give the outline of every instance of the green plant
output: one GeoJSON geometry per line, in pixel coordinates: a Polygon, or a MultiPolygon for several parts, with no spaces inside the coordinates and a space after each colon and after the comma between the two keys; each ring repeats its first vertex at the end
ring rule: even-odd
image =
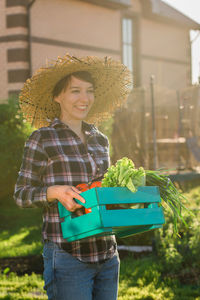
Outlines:
{"type": "MultiPolygon", "coordinates": [[[[121,300],[178,300],[200,300],[200,287],[195,287],[188,285],[182,285],[175,279],[168,278],[167,280],[163,281],[162,274],[162,264],[158,261],[156,257],[150,256],[142,259],[133,259],[129,257],[121,261],[121,266],[119,282],[119,292],[118,299],[121,300]]],[[[37,299],[48,299],[42,287],[44,283],[41,275],[32,274],[31,276],[25,275],[20,277],[13,273],[8,274],[3,272],[0,275],[0,299],[7,299],[20,300],[24,299],[28,300],[37,299]]]]}
{"type": "Polygon", "coordinates": [[[11,195],[3,199],[1,203],[0,217],[1,221],[0,242],[0,258],[21,256],[32,255],[37,255],[41,254],[42,248],[41,236],[42,224],[42,210],[38,208],[33,208],[27,209],[19,208],[15,203],[11,195]]]}
{"type": "MultiPolygon", "coordinates": [[[[155,186],[159,187],[161,200],[162,200],[160,204],[165,208],[167,208],[171,213],[173,217],[172,221],[174,225],[174,231],[178,234],[178,227],[177,225],[179,218],[185,225],[186,223],[181,212],[187,210],[183,203],[185,198],[182,194],[171,181],[167,174],[162,174],[160,170],[146,170],[142,167],[136,168],[134,163],[130,158],[124,157],[116,161],[115,165],[111,165],[108,169],[104,176],[102,180],[102,187],[124,187],[128,188],[131,192],[135,193],[137,191],[138,187],[146,185],[149,186],[155,186]]],[[[133,208],[132,207],[131,203],[129,207],[133,208]]],[[[119,205],[122,207],[124,205],[119,205]]]]}
{"type": "Polygon", "coordinates": [[[14,185],[16,181],[17,175],[21,162],[24,144],[25,140],[32,131],[31,126],[26,123],[19,111],[18,103],[17,99],[13,98],[4,103],[0,104],[0,130],[1,134],[0,161],[0,180],[1,184],[0,191],[0,198],[8,195],[13,193],[14,185]]]}
{"type": "Polygon", "coordinates": [[[98,127],[100,131],[108,137],[109,143],[110,144],[109,147],[110,157],[112,157],[113,150],[111,141],[111,137],[113,128],[113,121],[114,123],[113,117],[111,117],[107,119],[102,122],[98,127]]]}
{"type": "Polygon", "coordinates": [[[169,276],[172,278],[178,278],[182,283],[200,284],[200,262],[199,258],[200,254],[200,222],[199,224],[200,216],[199,204],[200,198],[200,188],[192,190],[186,197],[189,199],[190,205],[190,210],[191,208],[195,216],[192,216],[189,212],[185,211],[183,212],[183,216],[188,226],[186,226],[180,222],[179,232],[180,236],[174,235],[171,221],[171,217],[166,211],[165,216],[166,222],[162,229],[160,229],[155,232],[156,250],[159,260],[161,260],[163,267],[163,273],[165,273],[165,276],[169,276]],[[199,194],[197,194],[197,189],[199,194]]]}
{"type": "Polygon", "coordinates": [[[0,299],[18,300],[27,299],[25,300],[39,299],[37,300],[47,299],[46,293],[44,292],[43,288],[44,282],[43,284],[42,276],[40,275],[33,274],[29,276],[27,274],[21,277],[17,276],[15,273],[11,273],[8,275],[3,272],[0,276],[0,299]]]}
{"type": "Polygon", "coordinates": [[[189,285],[181,285],[177,278],[166,277],[164,281],[163,278],[164,269],[161,261],[156,257],[152,255],[141,259],[137,259],[127,258],[121,261],[120,279],[119,290],[119,300],[174,300],[200,300],[199,294],[200,292],[200,288],[189,285]]]}

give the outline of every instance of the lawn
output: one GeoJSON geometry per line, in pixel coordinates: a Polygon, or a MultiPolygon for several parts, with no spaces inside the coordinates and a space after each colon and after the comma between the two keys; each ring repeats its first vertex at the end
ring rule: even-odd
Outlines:
{"type": "Polygon", "coordinates": [[[0,202],[0,258],[7,257],[33,255],[41,253],[42,249],[41,238],[42,218],[42,214],[41,209],[22,209],[16,206],[12,198],[9,198],[0,202]]]}
{"type": "MultiPolygon", "coordinates": [[[[160,270],[159,264],[153,256],[149,256],[141,259],[135,259],[128,257],[121,261],[121,266],[119,290],[119,295],[118,300],[181,300],[200,300],[200,287],[186,286],[181,286],[177,281],[168,279],[163,280],[160,270]]],[[[9,275],[1,273],[0,278],[0,299],[20,300],[25,299],[48,299],[43,289],[43,281],[41,275],[32,274],[31,276],[26,275],[19,277],[15,274],[11,272],[9,275]]]]}
{"type": "MultiPolygon", "coordinates": [[[[121,260],[121,265],[119,289],[119,295],[118,300],[181,300],[200,300],[200,286],[190,284],[181,284],[178,280],[163,273],[163,268],[162,264],[157,257],[152,254],[141,258],[127,257],[121,260]]],[[[21,209],[17,207],[12,199],[8,199],[0,202],[0,216],[1,222],[0,229],[0,258],[4,257],[23,256],[41,254],[42,250],[41,237],[41,231],[42,217],[40,209],[21,209]]],[[[10,273],[10,268],[6,268],[0,272],[0,299],[11,299],[15,300],[30,299],[48,299],[43,289],[43,282],[42,275],[37,274],[18,276],[14,273],[10,273]]],[[[195,200],[199,208],[200,194],[200,188],[196,188],[186,195],[190,198],[195,200]]]]}

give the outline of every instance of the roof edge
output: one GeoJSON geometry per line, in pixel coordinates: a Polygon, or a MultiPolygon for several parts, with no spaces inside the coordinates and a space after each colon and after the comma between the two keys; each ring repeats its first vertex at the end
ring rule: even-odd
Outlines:
{"type": "Polygon", "coordinates": [[[172,23],[176,24],[180,26],[183,26],[189,29],[200,30],[200,24],[185,15],[176,9],[160,0],[141,0],[142,8],[142,12],[145,18],[153,19],[160,22],[172,23]]]}

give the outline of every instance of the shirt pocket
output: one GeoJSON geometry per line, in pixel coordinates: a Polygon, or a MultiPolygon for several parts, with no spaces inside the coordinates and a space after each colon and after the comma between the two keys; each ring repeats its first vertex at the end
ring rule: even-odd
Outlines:
{"type": "Polygon", "coordinates": [[[97,175],[99,176],[103,176],[106,172],[109,166],[109,153],[105,151],[104,153],[98,153],[94,155],[95,160],[97,167],[97,175]]]}
{"type": "Polygon", "coordinates": [[[72,148],[68,146],[69,147],[64,148],[61,146],[53,146],[46,148],[46,152],[48,156],[48,161],[51,162],[60,160],[63,161],[67,160],[71,157],[75,155],[73,151],[72,152],[72,148]]]}
{"type": "Polygon", "coordinates": [[[73,181],[73,173],[72,173],[75,167],[77,168],[77,164],[79,166],[78,164],[74,162],[75,156],[75,155],[70,152],[68,153],[64,153],[63,149],[59,149],[55,148],[54,150],[48,153],[47,172],[48,176],[48,180],[52,181],[56,184],[66,184],[71,185],[73,181]]]}

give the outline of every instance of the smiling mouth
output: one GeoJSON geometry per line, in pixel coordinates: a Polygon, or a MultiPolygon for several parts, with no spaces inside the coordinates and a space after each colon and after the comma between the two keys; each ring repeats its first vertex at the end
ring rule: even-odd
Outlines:
{"type": "Polygon", "coordinates": [[[83,111],[87,109],[89,107],[87,106],[83,105],[85,106],[76,106],[76,108],[83,111]]]}

